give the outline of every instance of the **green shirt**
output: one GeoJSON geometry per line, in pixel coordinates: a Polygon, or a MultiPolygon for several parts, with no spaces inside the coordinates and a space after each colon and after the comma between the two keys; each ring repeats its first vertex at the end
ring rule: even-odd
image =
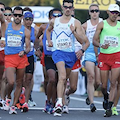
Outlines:
{"type": "Polygon", "coordinates": [[[108,20],[105,20],[103,21],[104,25],[103,26],[103,30],[101,31],[100,38],[100,43],[103,44],[107,43],[105,44],[109,43],[111,45],[106,49],[100,48],[100,52],[103,53],[108,54],[115,53],[120,51],[120,22],[117,21],[117,22],[116,26],[110,26],[107,21],[108,20]]]}

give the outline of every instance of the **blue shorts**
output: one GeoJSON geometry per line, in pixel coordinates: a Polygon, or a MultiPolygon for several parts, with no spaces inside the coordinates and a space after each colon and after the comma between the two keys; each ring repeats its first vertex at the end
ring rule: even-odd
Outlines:
{"type": "Polygon", "coordinates": [[[55,64],[61,61],[64,61],[65,65],[65,68],[72,68],[75,63],[77,60],[77,58],[75,52],[66,52],[58,50],[57,50],[53,52],[52,57],[53,60],[55,64]]]}
{"type": "Polygon", "coordinates": [[[84,61],[82,63],[83,66],[85,66],[85,62],[87,61],[94,62],[96,67],[98,64],[98,63],[96,59],[95,53],[85,53],[84,61]]]}

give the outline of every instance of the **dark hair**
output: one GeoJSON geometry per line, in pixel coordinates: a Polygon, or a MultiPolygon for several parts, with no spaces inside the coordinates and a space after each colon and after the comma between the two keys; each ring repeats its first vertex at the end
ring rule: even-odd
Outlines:
{"type": "Polygon", "coordinates": [[[60,11],[62,15],[62,13],[61,10],[57,8],[55,8],[49,11],[49,15],[48,15],[50,19],[51,17],[52,16],[54,11],[60,11]]]}
{"type": "Polygon", "coordinates": [[[30,7],[26,7],[22,10],[24,11],[28,11],[32,12],[32,9],[28,8],[30,7]]]}
{"type": "Polygon", "coordinates": [[[5,8],[5,4],[1,2],[0,1],[0,5],[3,5],[5,8]]]}
{"type": "Polygon", "coordinates": [[[13,11],[13,14],[15,10],[21,10],[23,15],[23,11],[22,7],[18,6],[16,6],[13,11]]]}
{"type": "Polygon", "coordinates": [[[74,0],[63,0],[63,6],[65,2],[72,3],[73,5],[74,0]]]}
{"type": "Polygon", "coordinates": [[[10,10],[12,13],[12,8],[8,6],[4,8],[6,9],[4,10],[10,10]]]}

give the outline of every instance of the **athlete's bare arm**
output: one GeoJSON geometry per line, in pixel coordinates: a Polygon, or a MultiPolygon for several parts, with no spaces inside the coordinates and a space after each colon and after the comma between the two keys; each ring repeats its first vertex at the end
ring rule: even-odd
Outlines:
{"type": "Polygon", "coordinates": [[[48,42],[48,46],[51,47],[53,46],[53,44],[51,40],[51,36],[50,38],[51,34],[51,33],[54,27],[54,20],[56,19],[52,19],[49,24],[47,31],[46,29],[46,34],[48,42]]]}
{"type": "Polygon", "coordinates": [[[40,39],[39,39],[41,35],[43,35],[46,28],[47,24],[42,24],[39,28],[38,33],[37,31],[36,38],[34,44],[34,46],[36,50],[39,48],[40,39]]]}
{"type": "Polygon", "coordinates": [[[5,37],[6,25],[6,24],[3,13],[0,11],[0,16],[1,28],[2,37],[5,37]]]}
{"type": "Polygon", "coordinates": [[[25,41],[26,47],[25,51],[27,54],[30,50],[30,32],[26,27],[25,29],[25,41]]]}

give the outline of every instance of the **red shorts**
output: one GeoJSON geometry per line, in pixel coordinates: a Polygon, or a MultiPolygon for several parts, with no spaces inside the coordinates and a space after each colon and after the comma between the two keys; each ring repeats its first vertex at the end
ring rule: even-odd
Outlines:
{"type": "Polygon", "coordinates": [[[44,52],[42,52],[41,60],[40,62],[44,67],[45,65],[44,59],[45,55],[44,52]]]}
{"type": "Polygon", "coordinates": [[[29,65],[28,59],[26,55],[22,56],[24,57],[19,57],[19,55],[17,54],[13,54],[15,55],[5,55],[5,68],[12,67],[19,69],[25,68],[25,67],[29,65]]]}
{"type": "Polygon", "coordinates": [[[120,67],[120,52],[118,52],[116,53],[108,54],[100,53],[98,59],[98,67],[102,70],[111,70],[112,68],[116,68],[120,67]]]}
{"type": "Polygon", "coordinates": [[[77,60],[72,69],[73,70],[80,68],[81,66],[80,60],[77,60]]]}
{"type": "Polygon", "coordinates": [[[0,65],[4,65],[4,61],[5,57],[4,50],[3,50],[1,51],[0,52],[0,65]]]}

